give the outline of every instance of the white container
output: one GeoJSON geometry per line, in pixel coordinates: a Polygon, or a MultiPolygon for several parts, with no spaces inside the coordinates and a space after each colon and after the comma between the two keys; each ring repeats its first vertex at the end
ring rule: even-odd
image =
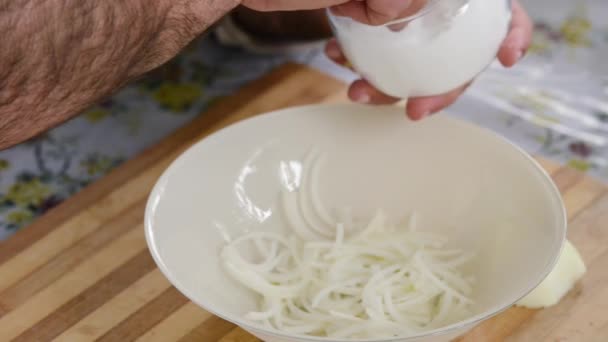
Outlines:
{"type": "Polygon", "coordinates": [[[325,153],[327,159],[319,173],[320,198],[328,208],[350,205],[355,215],[383,208],[390,217],[400,217],[414,210],[419,214],[420,226],[447,235],[456,248],[478,251],[478,262],[469,270],[478,280],[472,297],[476,303],[471,316],[466,320],[416,336],[375,341],[446,341],[464,333],[480,322],[511,306],[538,285],[552,269],[559,255],[566,231],[565,211],[558,191],[546,173],[528,155],[490,131],[444,116],[435,116],[416,124],[403,119],[402,108],[390,106],[373,107],[352,104],[297,107],[256,117],[223,129],[188,149],[163,174],[150,195],[145,215],[146,236],[150,250],[160,269],[183,294],[203,308],[240,326],[268,342],[337,342],[342,340],[308,337],[279,332],[245,320],[244,314],[257,309],[257,296],[226,274],[220,262],[220,251],[227,241],[250,231],[280,231],[287,226],[279,203],[280,191],[293,185],[303,158],[313,145],[325,153]]]}
{"type": "Polygon", "coordinates": [[[380,26],[369,26],[345,17],[334,16],[328,11],[330,22],[345,55],[353,66],[366,80],[385,93],[400,98],[437,95],[445,93],[467,83],[475,77],[494,60],[501,44],[508,33],[511,17],[511,0],[429,0],[426,6],[414,16],[380,26]]]}

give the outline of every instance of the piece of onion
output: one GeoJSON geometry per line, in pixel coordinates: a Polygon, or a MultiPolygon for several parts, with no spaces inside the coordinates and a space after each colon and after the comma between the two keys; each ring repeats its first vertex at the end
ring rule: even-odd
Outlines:
{"type": "MultiPolygon", "coordinates": [[[[259,311],[247,313],[246,318],[272,328],[296,334],[345,338],[377,338],[407,335],[442,326],[462,319],[473,302],[470,297],[474,289],[474,277],[462,274],[460,268],[473,258],[473,254],[454,249],[446,249],[447,240],[444,236],[427,232],[421,226],[416,214],[412,213],[404,224],[393,225],[386,214],[379,209],[366,225],[354,224],[350,213],[337,215],[346,222],[337,222],[322,205],[316,188],[319,170],[319,165],[306,163],[300,188],[293,192],[283,191],[281,198],[288,224],[296,235],[289,237],[272,233],[253,232],[240,237],[224,247],[221,257],[224,267],[229,275],[262,297],[259,311]],[[255,250],[258,256],[244,255],[246,250],[255,250]]],[[[318,163],[321,157],[313,154],[305,161],[318,163]]]]}

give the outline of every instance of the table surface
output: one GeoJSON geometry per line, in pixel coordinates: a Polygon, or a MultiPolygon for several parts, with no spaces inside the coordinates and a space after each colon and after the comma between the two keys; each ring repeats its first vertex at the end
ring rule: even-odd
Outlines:
{"type": "MultiPolygon", "coordinates": [[[[172,287],[156,267],[147,250],[143,230],[143,216],[146,199],[155,181],[172,160],[193,143],[219,129],[244,118],[271,110],[299,104],[343,101],[345,84],[302,66],[287,65],[244,88],[237,94],[218,103],[191,123],[46,214],[26,229],[0,244],[0,335],[3,340],[30,341],[132,341],[258,341],[254,337],[197,307],[172,287]]],[[[460,341],[608,341],[608,237],[608,188],[578,171],[540,160],[557,184],[564,197],[570,220],[569,238],[579,249],[589,268],[588,274],[572,292],[557,306],[543,310],[512,308],[479,326],[460,341]]]]}

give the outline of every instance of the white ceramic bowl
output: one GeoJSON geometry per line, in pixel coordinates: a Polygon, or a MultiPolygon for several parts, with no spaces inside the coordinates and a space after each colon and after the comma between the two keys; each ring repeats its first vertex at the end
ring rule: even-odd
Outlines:
{"type": "Polygon", "coordinates": [[[256,307],[256,296],[232,280],[220,267],[219,251],[227,241],[248,231],[278,229],[286,224],[277,204],[279,189],[291,183],[305,154],[314,145],[327,153],[326,162],[319,179],[322,199],[327,207],[349,205],[357,212],[369,213],[380,207],[396,218],[415,210],[426,228],[447,234],[455,245],[476,250],[479,256],[473,270],[478,280],[475,314],[465,321],[421,335],[392,341],[445,341],[460,335],[481,321],[509,307],[539,284],[551,270],[559,254],[566,232],[565,211],[558,191],[546,173],[524,152],[487,130],[440,115],[414,124],[406,120],[400,108],[351,105],[324,105],[286,109],[243,121],[216,133],[191,147],[168,168],[156,185],[149,198],[145,218],[146,235],[151,253],[164,274],[186,296],[205,309],[244,328],[267,342],[286,341],[336,341],[331,339],[296,336],[266,329],[243,319],[243,315],[256,307]]]}

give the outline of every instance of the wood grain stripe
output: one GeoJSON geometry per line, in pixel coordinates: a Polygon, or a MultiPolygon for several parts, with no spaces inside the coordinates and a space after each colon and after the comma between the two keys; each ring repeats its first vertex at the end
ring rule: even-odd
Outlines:
{"type": "Polygon", "coordinates": [[[131,228],[143,221],[143,214],[145,202],[141,201],[133,206],[129,207],[116,217],[109,221],[101,228],[85,237],[71,247],[63,251],[57,256],[44,265],[27,276],[0,294],[0,303],[2,303],[6,310],[11,310],[54,281],[112,241],[126,233],[131,228]]]}
{"type": "Polygon", "coordinates": [[[305,77],[293,77],[286,80],[277,88],[271,89],[264,94],[258,100],[250,102],[247,106],[235,111],[204,131],[204,136],[235,123],[267,112],[276,110],[291,106],[303,105],[313,103],[332,95],[340,89],[344,88],[344,85],[336,80],[329,79],[328,81],[319,83],[318,76],[313,77],[303,69],[297,72],[305,77]],[[323,95],[318,95],[321,90],[323,95]]]}
{"type": "Polygon", "coordinates": [[[535,159],[546,172],[551,175],[555,174],[562,166],[560,164],[550,160],[543,158],[535,158],[535,159]]]}
{"type": "Polygon", "coordinates": [[[582,181],[568,191],[568,196],[564,196],[563,200],[567,210],[569,221],[573,221],[576,220],[577,216],[585,212],[586,209],[591,206],[605,194],[608,190],[606,186],[598,181],[597,181],[586,176],[582,181]]]}
{"type": "Polygon", "coordinates": [[[499,315],[488,320],[473,329],[464,336],[458,339],[457,342],[503,341],[524,323],[528,319],[532,317],[536,311],[518,307],[513,307],[499,315]]]}
{"type": "Polygon", "coordinates": [[[166,165],[156,165],[134,178],[122,187],[111,192],[109,196],[101,200],[95,205],[85,210],[63,224],[29,247],[0,266],[0,291],[5,290],[52,259],[84,237],[102,227],[110,220],[124,210],[124,208],[132,205],[145,199],[150,188],[166,165]]]}
{"type": "Polygon", "coordinates": [[[125,163],[100,180],[95,182],[63,203],[48,212],[33,223],[26,229],[22,229],[8,240],[0,242],[0,264],[14,257],[70,219],[109,195],[112,191],[132,179],[133,175],[142,172],[177,148],[187,145],[197,139],[200,133],[200,127],[204,127],[220,119],[225,115],[255,99],[268,88],[274,87],[281,84],[282,80],[290,77],[293,71],[303,67],[295,65],[288,65],[272,72],[255,82],[242,88],[238,93],[238,102],[231,98],[220,101],[194,120],[133,159],[125,163]]]}
{"type": "Polygon", "coordinates": [[[164,151],[161,149],[154,153],[144,154],[120,167],[106,176],[90,185],[61,204],[46,213],[31,224],[25,229],[20,230],[9,239],[5,241],[0,241],[0,265],[22,252],[60,226],[61,226],[85,209],[91,206],[101,199],[105,197],[114,189],[116,189],[133,177],[133,174],[138,173],[152,164],[159,158],[164,155],[164,151]]]}
{"type": "Polygon", "coordinates": [[[232,324],[216,316],[212,316],[212,317],[202,323],[185,336],[178,340],[180,342],[189,342],[212,341],[218,341],[236,327],[232,324]]]}
{"type": "Polygon", "coordinates": [[[571,223],[569,231],[569,238],[580,252],[587,263],[591,263],[608,249],[608,193],[604,193],[604,195],[594,202],[594,204],[576,217],[571,223]]]}
{"type": "MultiPolygon", "coordinates": [[[[115,296],[107,295],[104,299],[103,305],[87,315],[86,311],[81,312],[79,317],[85,317],[54,339],[57,341],[90,341],[99,337],[121,322],[147,303],[161,294],[171,286],[169,282],[157,268],[144,276],[115,296]]],[[[117,281],[124,283],[125,277],[121,275],[116,275],[117,281]]],[[[135,273],[143,273],[145,269],[137,269],[135,273]]],[[[92,296],[101,297],[101,296],[93,292],[92,296]]],[[[128,277],[134,277],[137,275],[133,274],[128,277]]],[[[100,282],[94,287],[99,287],[100,282]]],[[[104,289],[98,289],[99,293],[104,289]]],[[[89,308],[95,307],[89,304],[89,308]]],[[[149,257],[146,262],[151,261],[149,257]]],[[[117,283],[115,287],[120,287],[117,283]]],[[[49,340],[46,336],[44,340],[49,340]]],[[[113,286],[116,284],[107,284],[113,286]]],[[[58,309],[56,313],[61,312],[58,309]]],[[[62,321],[58,324],[64,324],[62,321]]]]}
{"type": "MultiPolygon", "coordinates": [[[[273,107],[277,109],[300,105],[304,104],[324,102],[325,99],[334,97],[339,90],[346,88],[343,82],[324,76],[325,82],[319,82],[319,74],[315,72],[311,73],[304,69],[298,70],[299,76],[290,78],[289,81],[298,84],[295,86],[290,87],[297,92],[293,95],[287,96],[284,95],[275,100],[273,107]]],[[[287,82],[284,82],[285,85],[283,89],[289,86],[287,82]]]]}
{"type": "Polygon", "coordinates": [[[558,170],[552,174],[552,178],[562,194],[570,188],[582,180],[585,175],[581,172],[573,169],[569,167],[563,167],[558,170]]]}
{"type": "Polygon", "coordinates": [[[595,333],[593,336],[589,336],[585,341],[586,342],[606,342],[606,340],[608,336],[608,324],[600,326],[595,329],[595,333]]]}
{"type": "MultiPolygon", "coordinates": [[[[16,342],[39,341],[48,341],[54,338],[96,309],[112,298],[146,274],[155,268],[155,264],[152,259],[147,250],[143,250],[124,264],[119,266],[109,274],[84,291],[80,293],[54,311],[42,320],[28,329],[14,340],[16,342]]],[[[119,312],[117,307],[115,313],[119,312]]]]}
{"type": "Polygon", "coordinates": [[[347,92],[348,88],[346,87],[342,87],[344,88],[339,91],[335,92],[332,94],[328,94],[328,96],[323,100],[323,104],[332,104],[349,103],[350,101],[348,97],[347,92]]]}
{"type": "Polygon", "coordinates": [[[255,337],[244,330],[238,327],[234,329],[229,333],[219,340],[219,342],[261,342],[261,340],[255,337]]]}
{"type": "Polygon", "coordinates": [[[166,317],[187,303],[188,299],[178,292],[174,287],[170,287],[152,301],[150,302],[96,340],[102,342],[110,342],[119,341],[123,342],[135,340],[166,317]]]}
{"type": "Polygon", "coordinates": [[[8,313],[0,319],[0,335],[6,340],[12,339],[19,335],[87,288],[103,278],[117,267],[146,249],[146,245],[142,226],[137,226],[122,237],[114,241],[84,262],[35,295],[14,310],[8,313]]]}
{"type": "Polygon", "coordinates": [[[158,342],[175,341],[184,336],[195,328],[207,319],[211,317],[211,314],[205,311],[192,302],[187,303],[136,340],[139,342],[158,342]]]}

